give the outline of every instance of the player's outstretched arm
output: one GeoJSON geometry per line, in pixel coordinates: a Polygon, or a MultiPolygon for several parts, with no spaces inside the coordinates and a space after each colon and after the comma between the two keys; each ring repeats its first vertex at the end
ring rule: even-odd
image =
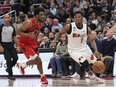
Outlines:
{"type": "Polygon", "coordinates": [[[54,39],[55,42],[58,41],[58,40],[61,36],[62,35],[68,32],[70,27],[70,24],[66,24],[68,25],[65,25],[61,31],[55,35],[55,41],[54,39]]]}
{"type": "Polygon", "coordinates": [[[88,29],[88,40],[90,41],[91,45],[92,46],[94,50],[94,54],[96,55],[98,59],[101,59],[101,55],[98,51],[95,41],[92,35],[91,29],[89,27],[88,29]]]}

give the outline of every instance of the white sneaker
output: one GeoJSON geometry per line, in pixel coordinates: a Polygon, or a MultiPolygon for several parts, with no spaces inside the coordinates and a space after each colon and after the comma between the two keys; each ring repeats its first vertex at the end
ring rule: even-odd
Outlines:
{"type": "Polygon", "coordinates": [[[105,80],[101,78],[97,77],[96,76],[95,81],[99,84],[104,84],[105,82],[105,80]]]}
{"type": "Polygon", "coordinates": [[[94,75],[89,75],[88,73],[88,76],[90,80],[93,80],[97,77],[93,74],[94,75]]]}
{"type": "Polygon", "coordinates": [[[76,72],[74,74],[69,77],[73,78],[80,79],[80,75],[76,72]]]}
{"type": "Polygon", "coordinates": [[[92,80],[94,80],[98,83],[105,83],[105,80],[98,77],[93,74],[94,75],[89,75],[89,79],[92,80]]]}
{"type": "Polygon", "coordinates": [[[89,76],[90,75],[86,72],[85,74],[85,78],[88,78],[89,76]]]}

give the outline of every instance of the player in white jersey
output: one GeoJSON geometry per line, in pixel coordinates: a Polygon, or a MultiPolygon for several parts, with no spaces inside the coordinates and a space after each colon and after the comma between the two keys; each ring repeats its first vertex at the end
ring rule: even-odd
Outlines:
{"type": "Polygon", "coordinates": [[[97,59],[92,52],[86,43],[87,37],[88,39],[91,43],[91,44],[93,47],[95,51],[96,56],[99,58],[101,57],[100,53],[98,51],[94,40],[92,36],[90,28],[86,27],[88,26],[82,22],[83,18],[83,16],[82,12],[78,11],[74,13],[74,22],[73,22],[70,24],[65,25],[63,29],[62,28],[61,32],[57,33],[55,39],[56,42],[60,37],[62,34],[67,33],[68,39],[68,51],[71,57],[72,58],[81,65],[82,68],[89,74],[89,78],[92,79],[93,79],[99,83],[100,81],[100,83],[104,83],[104,80],[99,78],[98,77],[94,75],[94,73],[90,70],[89,63],[94,63],[97,59]]]}

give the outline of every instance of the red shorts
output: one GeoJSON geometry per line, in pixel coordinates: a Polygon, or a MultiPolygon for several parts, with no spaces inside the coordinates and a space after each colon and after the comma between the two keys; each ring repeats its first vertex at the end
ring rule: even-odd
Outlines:
{"type": "Polygon", "coordinates": [[[39,55],[38,48],[36,46],[34,49],[34,46],[26,44],[20,43],[22,42],[18,42],[18,44],[22,51],[25,55],[28,60],[30,57],[30,56],[34,56],[35,54],[39,55]]]}

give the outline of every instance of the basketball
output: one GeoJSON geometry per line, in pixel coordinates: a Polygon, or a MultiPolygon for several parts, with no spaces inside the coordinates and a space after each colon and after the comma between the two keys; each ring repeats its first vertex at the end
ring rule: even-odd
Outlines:
{"type": "Polygon", "coordinates": [[[105,70],[105,66],[103,62],[101,61],[97,61],[93,64],[92,69],[92,71],[95,73],[103,73],[105,70]]]}

